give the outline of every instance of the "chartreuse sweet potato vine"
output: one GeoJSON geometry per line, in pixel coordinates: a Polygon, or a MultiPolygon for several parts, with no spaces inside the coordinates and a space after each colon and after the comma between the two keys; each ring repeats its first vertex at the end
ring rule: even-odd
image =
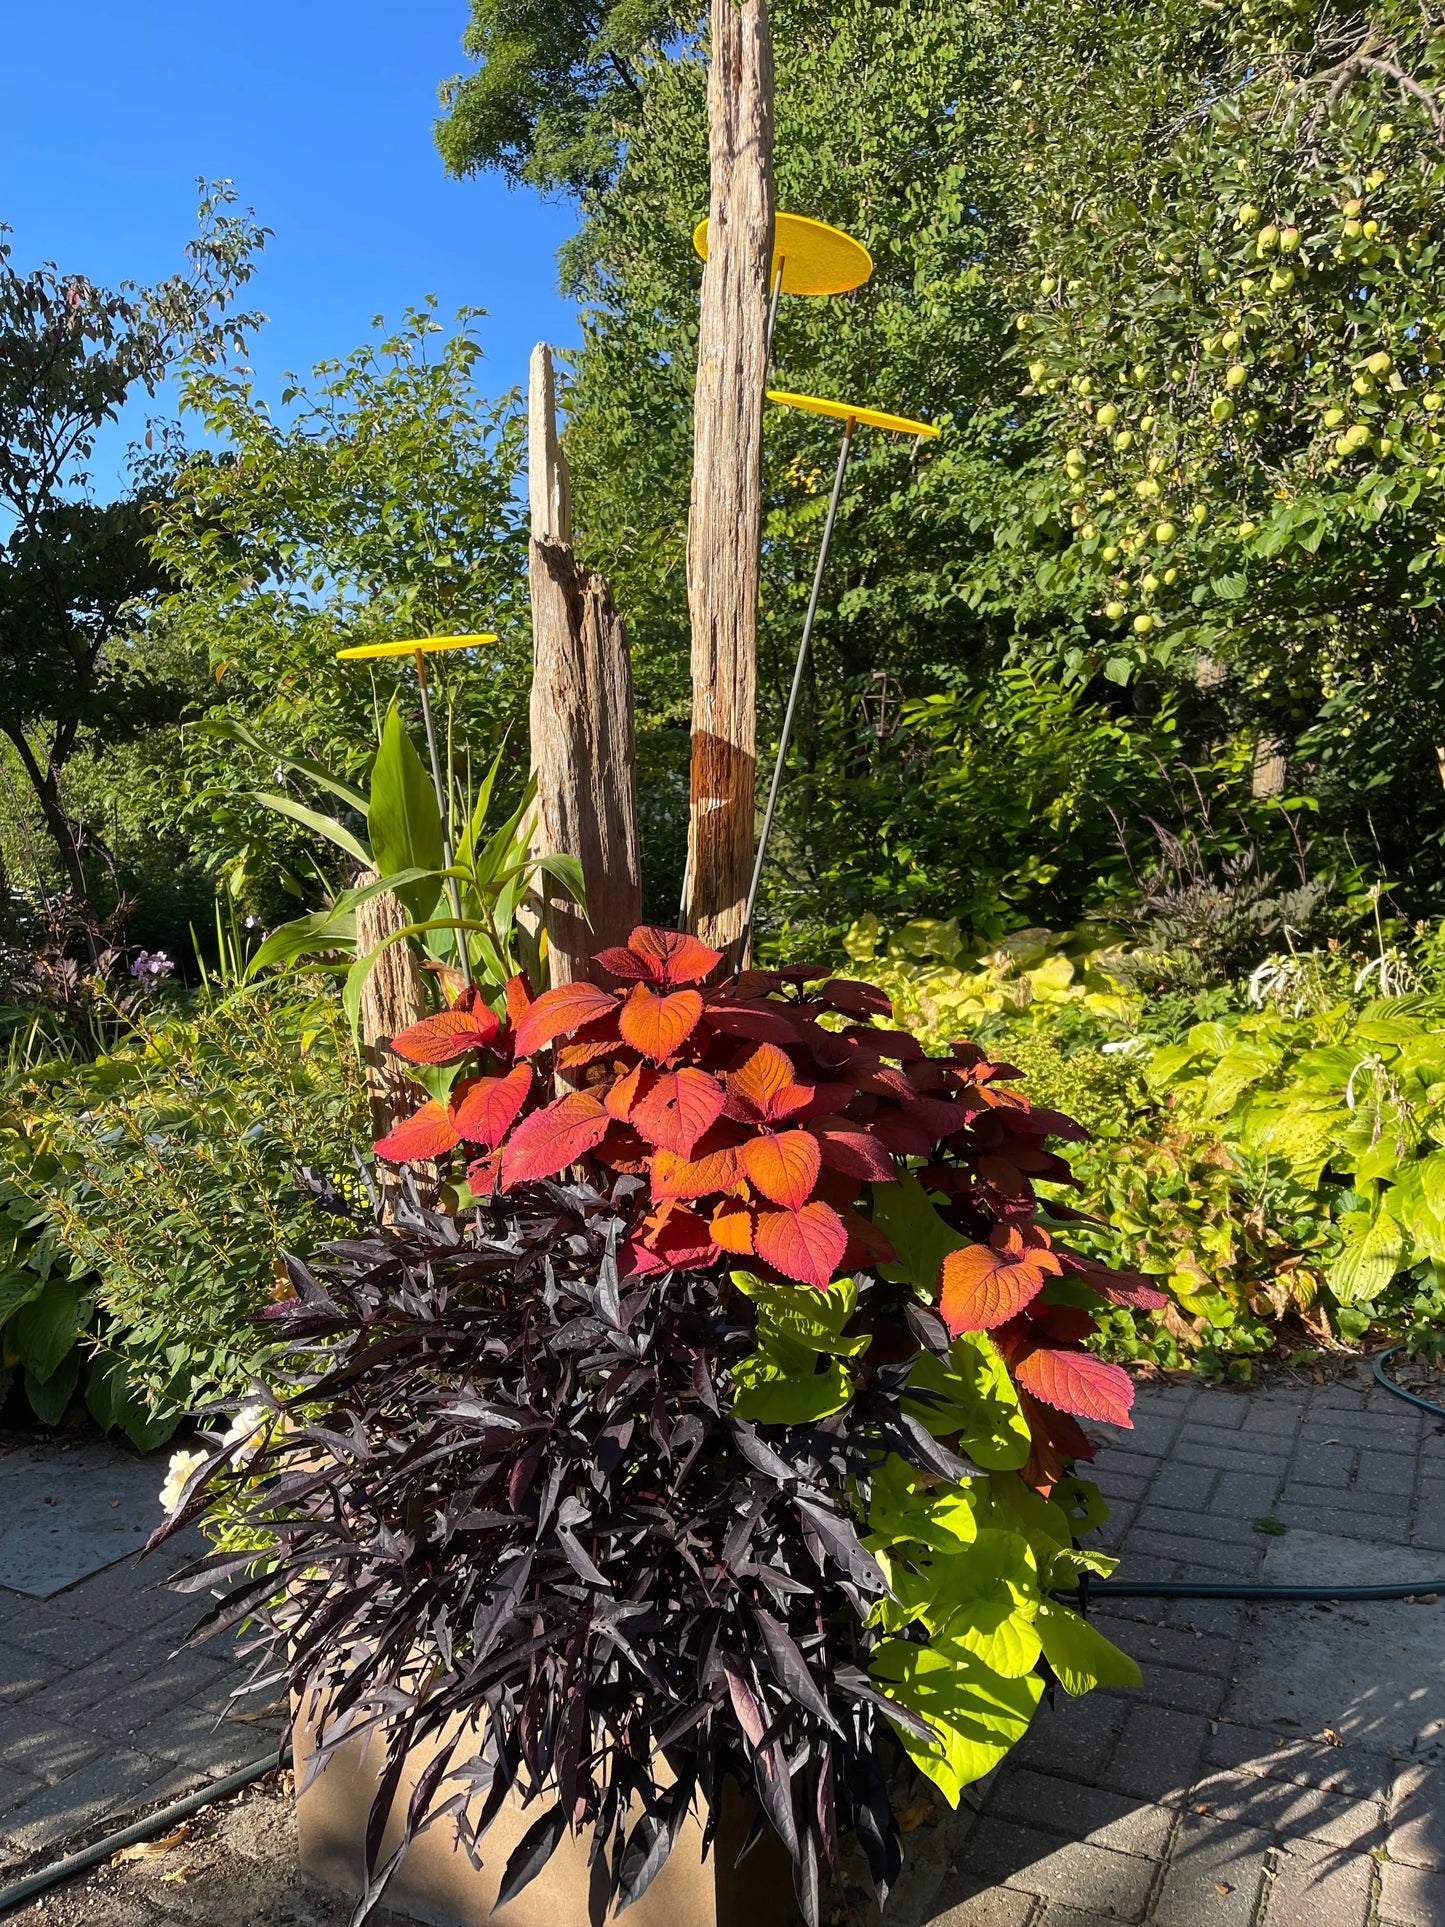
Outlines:
{"type": "Polygon", "coordinates": [[[379,1723],[387,1757],[369,1836],[373,1904],[389,1871],[375,1856],[408,1750],[470,1715],[408,1807],[407,1830],[445,1806],[475,1853],[503,1799],[515,1791],[538,1815],[501,1877],[504,1900],[536,1874],[568,1827],[593,1826],[607,1890],[621,1907],[647,1887],[695,1797],[713,1828],[724,1776],[749,1784],[793,1859],[799,1904],[814,1927],[842,1832],[859,1837],[883,1897],[901,1862],[885,1777],[891,1733],[952,1802],[1020,1739],[1048,1680],[1071,1692],[1138,1679],[1134,1665],[1057,1597],[1113,1562],[1074,1543],[1105,1515],[1096,1489],[1067,1470],[1095,1450],[1079,1419],[1129,1424],[1130,1379],[1087,1348],[1099,1304],[1155,1305],[1162,1294],[1066,1249],[1040,1219],[1032,1181],[1069,1175],[1047,1140],[1081,1133],[1009,1087],[1017,1073],[965,1042],[929,1059],[871,987],[800,967],[712,982],[722,959],[695,939],[646,927],[598,960],[617,988],[578,982],[533,996],[514,978],[499,1012],[471,994],[393,1040],[426,1077],[430,1099],[376,1148],[384,1158],[464,1160],[448,1213],[417,1210],[291,1267],[298,1294],[268,1311],[288,1341],[288,1376],[263,1396],[272,1419],[219,1446],[189,1481],[166,1532],[223,1499],[275,1553],[263,1572],[252,1551],[200,1561],[187,1584],[233,1583],[212,1623],[260,1613],[304,1702],[323,1710],[323,1760],[360,1724],[379,1723]]]}

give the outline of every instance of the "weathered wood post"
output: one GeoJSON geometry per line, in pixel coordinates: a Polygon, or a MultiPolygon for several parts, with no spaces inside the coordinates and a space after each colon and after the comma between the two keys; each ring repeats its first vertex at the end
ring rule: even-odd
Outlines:
{"type": "Polygon", "coordinates": [[[687,916],[690,929],[725,953],[741,938],[751,865],[754,822],[756,640],[762,488],[762,417],[766,371],[766,324],[773,231],[773,61],[766,0],[714,0],[709,80],[710,186],[708,256],[703,278],[695,405],[694,465],[688,543],[688,585],[691,626],[692,723],[687,916]]]}
{"type": "MultiPolygon", "coordinates": [[[[406,1064],[389,1049],[391,1038],[428,1014],[419,964],[409,941],[391,943],[376,960],[363,987],[360,1006],[364,1073],[374,1139],[382,1138],[419,1107],[424,1095],[408,1077],[406,1064]]],[[[407,926],[411,918],[393,893],[381,890],[361,903],[356,909],[356,946],[358,957],[367,956],[382,940],[407,926]]],[[[389,1208],[399,1188],[399,1175],[394,1168],[378,1161],[374,1174],[389,1208]]],[[[357,881],[363,885],[377,881],[376,871],[364,872],[357,881]]],[[[413,1167],[419,1189],[426,1195],[425,1174],[413,1167]]]]}
{"type": "Polygon", "coordinates": [[[580,565],[573,552],[570,483],[556,428],[555,385],[550,349],[539,343],[531,360],[529,403],[530,584],[534,640],[534,667],[530,715],[532,760],[538,783],[535,852],[577,856],[584,875],[590,924],[560,888],[543,880],[552,986],[590,977],[594,952],[624,942],[640,919],[640,871],[636,829],[633,693],[627,635],[605,577],[580,565]]]}

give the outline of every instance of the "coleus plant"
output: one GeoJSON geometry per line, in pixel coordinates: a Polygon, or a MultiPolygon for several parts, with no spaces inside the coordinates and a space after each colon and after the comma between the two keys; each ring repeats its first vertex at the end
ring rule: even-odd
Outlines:
{"type": "Polygon", "coordinates": [[[930,1058],[911,1034],[885,1026],[892,1009],[883,991],[806,965],[750,972],[707,988],[722,956],[687,934],[644,926],[596,959],[619,989],[579,981],[532,997],[523,979],[513,978],[500,1016],[473,992],[393,1038],[391,1048],[414,1065],[429,1067],[435,1096],[374,1147],[394,1162],[466,1155],[466,1200],[506,1192],[577,1166],[644,1177],[620,1256],[623,1277],[737,1261],[764,1277],[825,1289],[839,1275],[869,1264],[911,1270],[910,1284],[930,1290],[949,1333],[988,1332],[1027,1404],[1039,1482],[1091,1448],[1078,1419],[1128,1424],[1130,1378],[1086,1348],[1096,1326],[1090,1303],[1163,1307],[1159,1291],[1059,1245],[1039,1221],[1035,1179],[1070,1182],[1068,1165],[1046,1141],[1084,1135],[1070,1119],[1032,1106],[1009,1082],[1019,1074],[967,1041],[954,1044],[949,1058],[930,1058]]]}
{"type": "Polygon", "coordinates": [[[516,979],[496,1012],[472,994],[393,1040],[431,1089],[429,1102],[376,1147],[382,1157],[464,1163],[447,1213],[418,1207],[289,1268],[297,1294],[267,1311],[288,1342],[288,1376],[255,1394],[272,1416],[240,1446],[219,1436],[159,1537],[213,1508],[241,1530],[182,1583],[229,1588],[200,1631],[254,1618],[319,1730],[318,1766],[361,1730],[379,1730],[385,1758],[367,1837],[366,1913],[386,1887],[380,1843],[411,1752],[443,1735],[442,1751],[405,1803],[404,1832],[447,1813],[473,1856],[509,1794],[539,1809],[500,1877],[504,1901],[538,1872],[567,1829],[590,1826],[602,1881],[619,1908],[637,1897],[662,1865],[694,1798],[712,1835],[725,1776],[746,1782],[792,1857],[800,1907],[815,1927],[842,1833],[862,1843],[881,1900],[902,1856],[889,1788],[890,1749],[900,1746],[953,1802],[1022,1736],[1044,1687],[1137,1682],[1137,1670],[1063,1598],[1113,1562],[1076,1541],[1105,1515],[1096,1491],[1069,1468],[1096,1449],[1080,1420],[1128,1421],[1128,1376],[1088,1350],[1093,1304],[1152,1302],[1149,1287],[1079,1258],[1054,1238],[1071,1214],[1036,1199],[1034,1180],[1069,1177],[1046,1140],[1080,1133],[1012,1088],[1016,1073],[966,1043],[935,1060],[893,1028],[879,992],[800,967],[708,985],[721,959],[691,938],[646,928],[600,960],[618,988],[571,984],[535,997],[516,979]]]}

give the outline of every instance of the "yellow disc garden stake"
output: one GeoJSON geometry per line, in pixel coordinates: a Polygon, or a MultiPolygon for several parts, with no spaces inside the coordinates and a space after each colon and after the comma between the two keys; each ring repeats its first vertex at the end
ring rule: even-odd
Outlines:
{"type": "MultiPolygon", "coordinates": [[[[432,775],[441,825],[445,869],[452,871],[454,855],[450,832],[450,804],[442,781],[425,666],[425,654],[467,649],[496,642],[499,638],[491,633],[460,636],[416,638],[352,647],[338,651],[338,660],[355,660],[412,655],[415,663],[432,775]]],[[[455,921],[459,961],[464,982],[469,990],[473,984],[457,880],[454,875],[448,877],[448,891],[455,921]]]]}
{"type": "Polygon", "coordinates": [[[916,437],[933,437],[939,433],[937,427],[875,409],[782,391],[769,391],[768,399],[777,403],[843,420],[844,433],[781,733],[753,868],[734,973],[740,972],[747,954],[754,911],[804,671],[813,632],[830,545],[856,427],[862,424],[916,437]]]}

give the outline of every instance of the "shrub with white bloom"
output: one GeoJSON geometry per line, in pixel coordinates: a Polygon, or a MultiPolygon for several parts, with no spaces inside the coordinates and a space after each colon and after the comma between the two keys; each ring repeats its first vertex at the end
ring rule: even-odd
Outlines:
{"type": "Polygon", "coordinates": [[[170,1460],[166,1478],[160,1492],[160,1504],[167,1516],[177,1508],[186,1485],[194,1473],[206,1462],[210,1455],[201,1451],[180,1450],[174,1453],[170,1460]]]}

